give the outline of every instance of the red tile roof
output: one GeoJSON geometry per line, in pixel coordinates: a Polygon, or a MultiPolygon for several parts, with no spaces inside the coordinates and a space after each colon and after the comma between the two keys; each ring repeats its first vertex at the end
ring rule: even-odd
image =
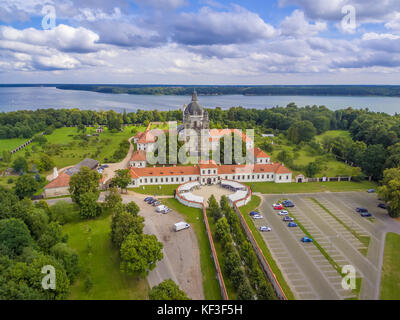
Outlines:
{"type": "Polygon", "coordinates": [[[168,167],[157,167],[135,168],[131,168],[130,170],[132,177],[143,177],[160,176],[164,176],[187,175],[199,175],[200,171],[198,166],[178,166],[174,167],[170,166],[168,167]]]}
{"type": "Polygon", "coordinates": [[[199,164],[200,168],[205,168],[203,169],[210,168],[216,168],[218,167],[215,161],[213,160],[209,160],[207,161],[200,161],[199,164]]]}
{"type": "Polygon", "coordinates": [[[257,158],[270,158],[270,156],[264,152],[264,151],[257,147],[255,147],[254,150],[254,157],[257,158]]]}
{"type": "Polygon", "coordinates": [[[64,173],[62,173],[62,174],[52,181],[47,185],[46,185],[44,189],[58,188],[65,187],[69,187],[70,177],[68,174],[64,173]]]}
{"type": "Polygon", "coordinates": [[[138,150],[133,153],[131,158],[130,161],[146,161],[146,152],[142,150],[138,150]]]}
{"type": "MultiPolygon", "coordinates": [[[[130,170],[132,178],[136,179],[140,177],[163,176],[188,175],[200,175],[200,168],[208,168],[208,166],[205,167],[202,165],[199,166],[188,166],[166,167],[158,167],[136,168],[132,168],[130,170]]],[[[243,173],[247,174],[258,173],[275,173],[280,174],[291,173],[291,171],[283,165],[279,163],[275,163],[273,164],[266,164],[244,165],[215,165],[211,164],[213,168],[217,168],[218,170],[217,174],[228,174],[243,173]]]]}
{"type": "Polygon", "coordinates": [[[291,171],[282,164],[279,164],[279,166],[276,171],[276,173],[280,174],[291,173],[291,171]]]}

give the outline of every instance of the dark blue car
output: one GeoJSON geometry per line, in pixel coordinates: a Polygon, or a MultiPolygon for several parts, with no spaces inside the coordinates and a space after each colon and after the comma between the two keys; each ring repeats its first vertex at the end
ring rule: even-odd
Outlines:
{"type": "Polygon", "coordinates": [[[309,243],[314,241],[312,239],[307,237],[303,237],[302,239],[301,237],[301,241],[304,243],[309,243]]]}
{"type": "Polygon", "coordinates": [[[361,215],[361,217],[370,217],[373,215],[371,213],[367,212],[362,212],[361,215]]]}
{"type": "Polygon", "coordinates": [[[252,211],[248,214],[251,216],[259,215],[259,213],[255,211],[252,211]]]}
{"type": "Polygon", "coordinates": [[[294,222],[290,222],[288,225],[288,227],[297,227],[298,225],[294,222]]]}
{"type": "Polygon", "coordinates": [[[289,200],[286,200],[282,202],[285,208],[286,207],[293,207],[295,206],[294,203],[289,200]]]}
{"type": "Polygon", "coordinates": [[[359,213],[367,212],[369,211],[365,208],[356,208],[356,211],[359,213]]]}
{"type": "Polygon", "coordinates": [[[147,202],[153,199],[152,197],[147,197],[143,200],[146,202],[147,202]]]}

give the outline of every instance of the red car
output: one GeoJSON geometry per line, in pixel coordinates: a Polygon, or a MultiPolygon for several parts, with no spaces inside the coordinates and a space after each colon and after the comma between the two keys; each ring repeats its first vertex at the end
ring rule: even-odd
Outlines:
{"type": "Polygon", "coordinates": [[[274,211],[275,210],[283,210],[283,208],[282,204],[273,204],[274,211]]]}

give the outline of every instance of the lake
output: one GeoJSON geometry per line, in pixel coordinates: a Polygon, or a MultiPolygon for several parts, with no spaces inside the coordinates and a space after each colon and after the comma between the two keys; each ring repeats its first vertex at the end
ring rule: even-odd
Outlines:
{"type": "MultiPolygon", "coordinates": [[[[189,104],[191,96],[165,96],[143,95],[113,94],[108,94],[85,91],[61,90],[51,87],[0,87],[0,112],[23,110],[35,110],[39,108],[73,108],[97,110],[107,110],[112,109],[121,113],[125,108],[127,112],[139,110],[174,110],[182,108],[183,104],[189,104]]],[[[270,108],[276,106],[284,106],[293,101],[300,107],[308,105],[324,105],[333,110],[341,109],[349,107],[358,108],[368,108],[372,111],[383,112],[390,114],[400,113],[400,97],[359,97],[337,96],[258,96],[227,95],[223,96],[200,96],[199,101],[204,107],[211,108],[219,107],[226,109],[235,106],[242,106],[246,108],[270,108]]]]}

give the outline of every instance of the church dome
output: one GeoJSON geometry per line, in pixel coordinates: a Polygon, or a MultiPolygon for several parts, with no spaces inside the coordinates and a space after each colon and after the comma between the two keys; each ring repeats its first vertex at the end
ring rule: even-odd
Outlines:
{"type": "Polygon", "coordinates": [[[195,91],[194,91],[191,102],[185,109],[185,114],[194,115],[202,115],[203,113],[203,108],[198,102],[197,92],[195,91]]]}

